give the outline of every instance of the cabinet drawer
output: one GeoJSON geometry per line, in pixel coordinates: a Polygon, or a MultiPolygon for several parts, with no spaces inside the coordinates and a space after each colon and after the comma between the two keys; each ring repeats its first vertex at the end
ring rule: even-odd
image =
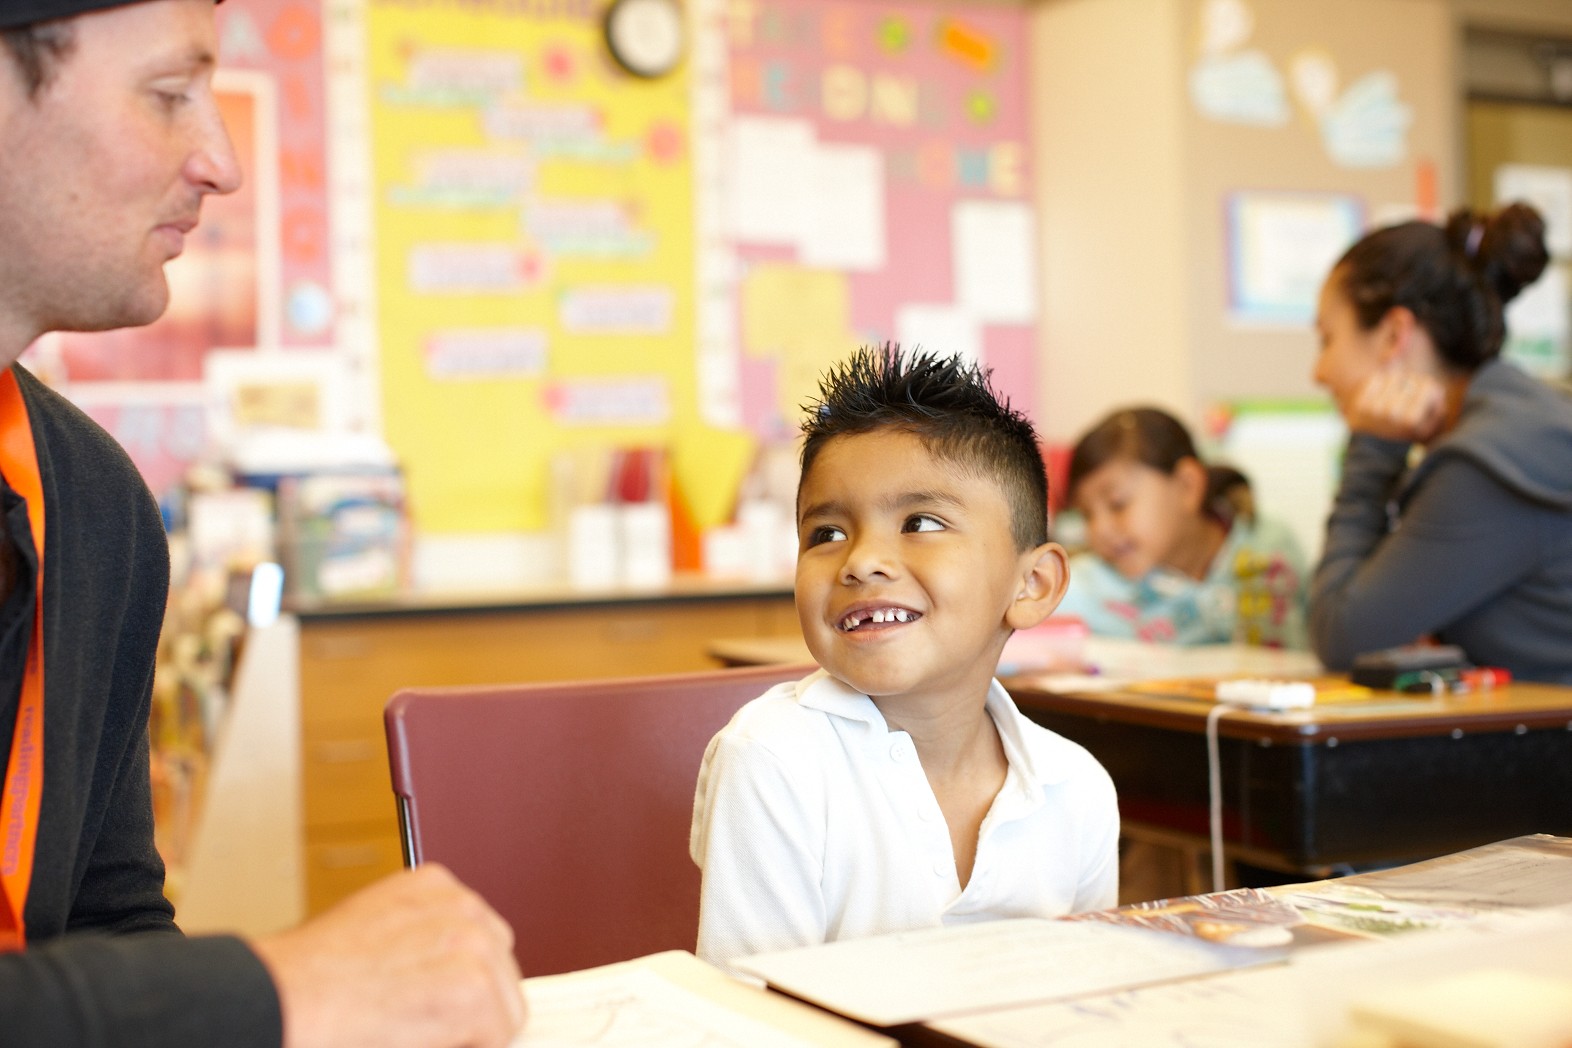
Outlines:
{"type": "Polygon", "coordinates": [[[402,868],[401,844],[396,829],[391,833],[370,833],[317,840],[308,837],[306,849],[306,890],[308,914],[317,914],[345,897],[402,868]]]}
{"type": "Polygon", "coordinates": [[[363,823],[387,823],[396,827],[396,809],[389,769],[385,737],[379,720],[372,729],[360,723],[318,725],[303,738],[302,762],[304,815],[307,828],[363,823]]]}

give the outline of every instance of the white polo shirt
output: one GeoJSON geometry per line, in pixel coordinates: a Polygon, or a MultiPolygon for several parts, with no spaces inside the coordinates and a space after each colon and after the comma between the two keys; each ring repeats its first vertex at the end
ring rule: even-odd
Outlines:
{"type": "Polygon", "coordinates": [[[1050,917],[1116,905],[1118,815],[1113,781],[1084,748],[1026,719],[997,680],[991,684],[985,706],[998,729],[1008,763],[1007,777],[982,823],[972,877],[961,889],[948,828],[906,731],[891,731],[873,700],[820,671],[800,681],[780,684],[744,706],[710,742],[699,773],[689,851],[703,873],[697,954],[718,966],[752,953],[952,923],[1020,916],[1050,917]]]}

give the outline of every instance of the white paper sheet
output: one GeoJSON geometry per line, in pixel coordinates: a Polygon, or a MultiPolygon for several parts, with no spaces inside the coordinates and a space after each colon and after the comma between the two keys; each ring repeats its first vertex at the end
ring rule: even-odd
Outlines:
{"type": "Polygon", "coordinates": [[[726,1009],[647,970],[619,967],[594,978],[526,987],[530,1014],[525,1032],[513,1042],[514,1048],[614,1048],[633,1045],[642,1048],[687,1048],[694,1045],[717,1048],[811,1048],[812,1042],[782,1032],[755,1018],[726,1009]]]}
{"type": "Polygon", "coordinates": [[[777,1048],[895,1048],[891,1039],[786,998],[742,984],[683,951],[669,951],[583,971],[526,979],[523,985],[530,1012],[525,1030],[512,1042],[512,1048],[777,1048]]]}
{"type": "MultiPolygon", "coordinates": [[[[1389,870],[1364,873],[1353,879],[1359,887],[1373,891],[1386,898],[1433,905],[1462,906],[1478,910],[1518,907],[1560,907],[1572,905],[1572,843],[1564,838],[1531,835],[1389,870]]],[[[1343,881],[1318,882],[1314,890],[1334,896],[1343,881]]]]}
{"type": "Polygon", "coordinates": [[[1284,1002],[1289,999],[1288,973],[1279,967],[1145,987],[1082,1000],[1030,1006],[934,1022],[930,1027],[977,1048],[1244,1048],[1314,1048],[1310,1031],[1284,1023],[1284,1002]]]}
{"type": "Polygon", "coordinates": [[[794,246],[801,241],[801,231],[808,225],[813,185],[811,174],[816,142],[812,125],[805,120],[742,116],[735,117],[729,125],[723,166],[728,232],[737,241],[794,246]]]}
{"type": "Polygon", "coordinates": [[[887,1026],[1056,999],[1193,976],[1276,959],[1274,951],[1228,949],[1175,935],[1095,923],[1022,918],[930,929],[758,955],[737,962],[738,969],[765,979],[769,985],[859,1021],[887,1026]]]}
{"type": "Polygon", "coordinates": [[[1323,946],[1292,953],[1288,964],[1141,987],[1097,996],[943,1019],[927,1025],[977,1048],[1300,1048],[1356,1043],[1348,1038],[1350,1006],[1362,1001],[1381,1000],[1404,987],[1469,971],[1503,970],[1572,977],[1572,947],[1567,936],[1572,910],[1542,911],[1520,923],[1488,928],[1413,932],[1378,940],[1323,946]]]}
{"type": "Polygon", "coordinates": [[[804,265],[858,271],[882,270],[887,261],[883,156],[872,147],[822,144],[814,147],[809,165],[811,205],[800,233],[799,258],[804,265]]]}
{"type": "Polygon", "coordinates": [[[1037,284],[1035,224],[1031,209],[1025,202],[968,200],[957,203],[952,212],[953,260],[956,303],[979,321],[1001,323],[1032,323],[1037,317],[1037,284]]]}
{"type": "Polygon", "coordinates": [[[975,319],[962,309],[946,305],[912,304],[899,307],[896,314],[896,338],[907,349],[919,348],[948,356],[954,355],[970,361],[980,361],[983,351],[982,331],[975,319]]]}

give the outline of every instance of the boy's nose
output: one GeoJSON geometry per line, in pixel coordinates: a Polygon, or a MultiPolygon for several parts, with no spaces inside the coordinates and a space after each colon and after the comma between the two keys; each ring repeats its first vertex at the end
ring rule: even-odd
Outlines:
{"type": "Polygon", "coordinates": [[[890,544],[870,535],[848,540],[845,559],[842,566],[841,577],[844,583],[868,581],[876,577],[892,578],[896,573],[896,564],[890,544]]]}

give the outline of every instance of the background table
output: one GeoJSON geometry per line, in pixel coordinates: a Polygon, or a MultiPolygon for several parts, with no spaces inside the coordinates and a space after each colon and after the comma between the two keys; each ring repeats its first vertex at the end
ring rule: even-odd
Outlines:
{"type": "MultiPolygon", "coordinates": [[[[1224,838],[1239,859],[1312,874],[1340,866],[1417,860],[1525,833],[1572,833],[1572,687],[1518,684],[1469,694],[1414,697],[1382,692],[1370,699],[1290,712],[1228,710],[1218,723],[1224,838]]],[[[1056,678],[1021,676],[1004,680],[1020,708],[1032,719],[1088,747],[1108,769],[1118,787],[1122,815],[1133,831],[1146,827],[1201,839],[1208,833],[1209,789],[1205,730],[1212,701],[1116,688],[1108,691],[1066,690],[1056,678]]]]}

